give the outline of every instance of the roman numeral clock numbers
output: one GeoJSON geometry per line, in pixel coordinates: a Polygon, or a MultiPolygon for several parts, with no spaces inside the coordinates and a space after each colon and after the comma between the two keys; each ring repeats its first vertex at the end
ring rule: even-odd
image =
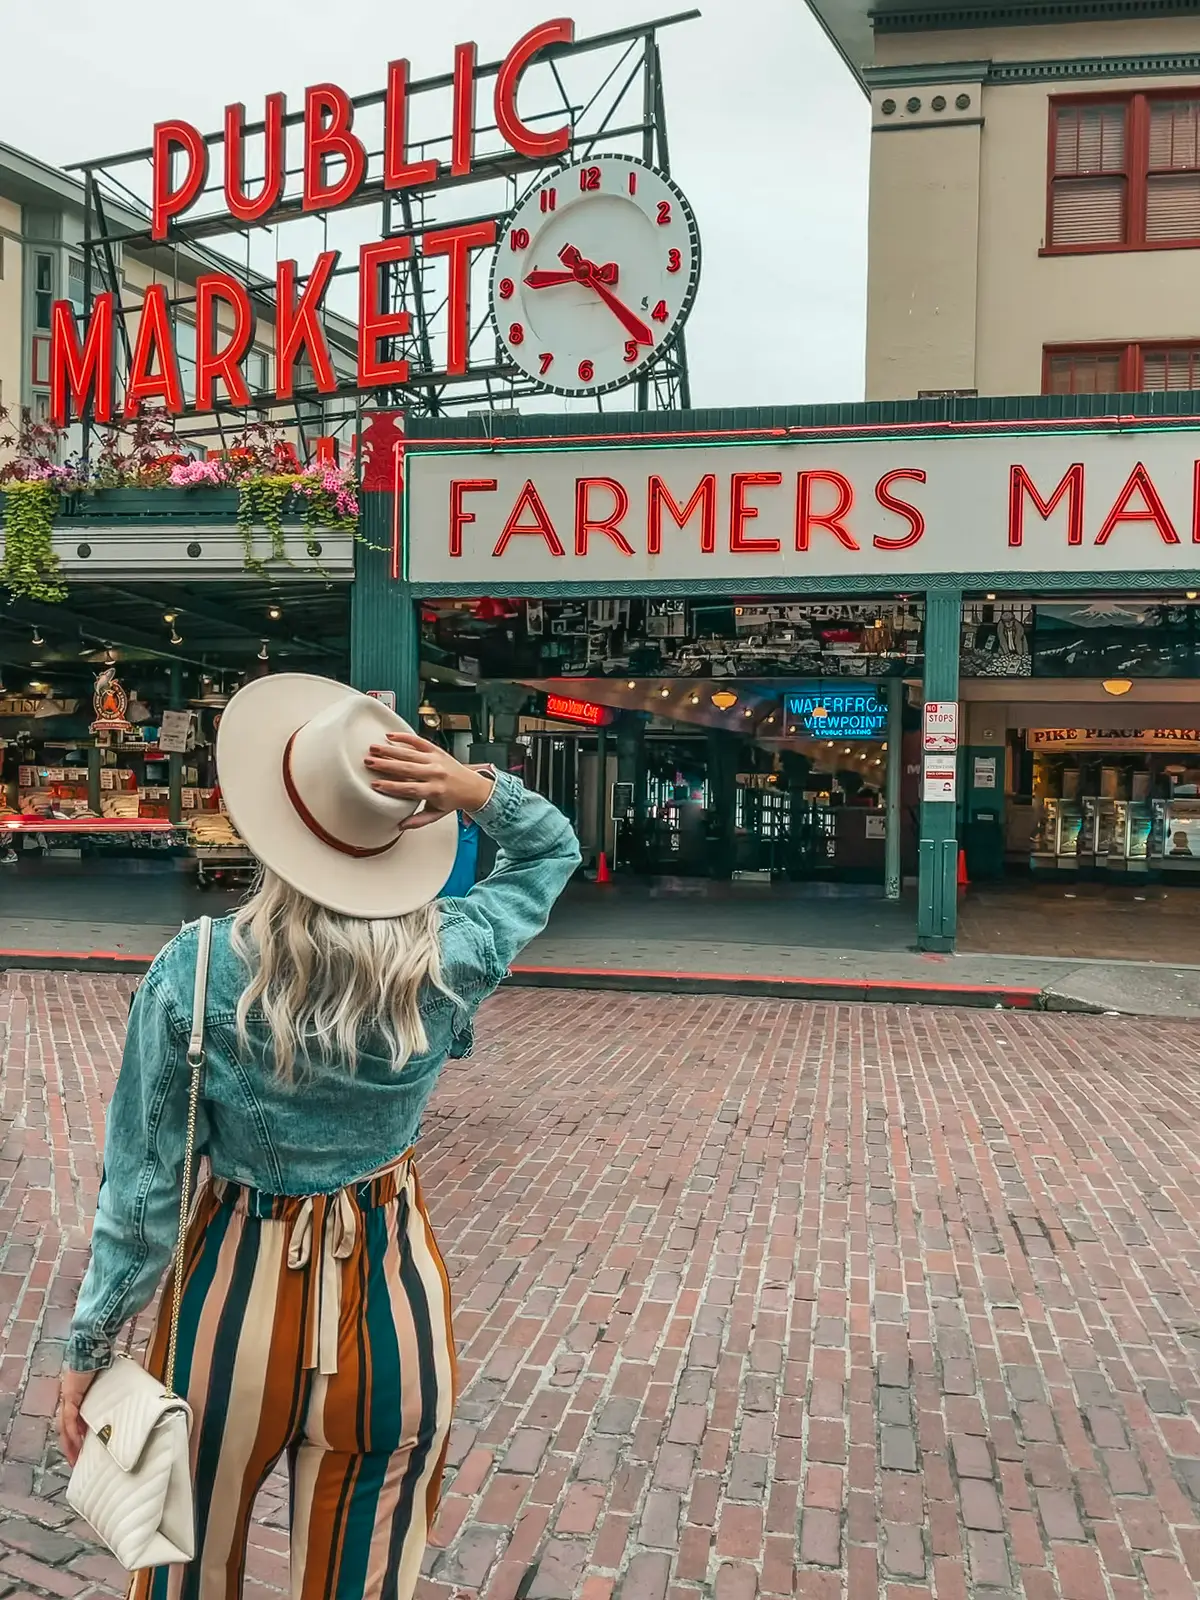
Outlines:
{"type": "Polygon", "coordinates": [[[624,386],[667,355],[689,313],[698,284],[700,252],[695,218],[685,197],[670,179],[646,164],[610,154],[565,168],[526,195],[512,213],[498,245],[491,280],[491,307],[500,363],[525,380],[527,387],[567,395],[599,394],[624,386]]]}

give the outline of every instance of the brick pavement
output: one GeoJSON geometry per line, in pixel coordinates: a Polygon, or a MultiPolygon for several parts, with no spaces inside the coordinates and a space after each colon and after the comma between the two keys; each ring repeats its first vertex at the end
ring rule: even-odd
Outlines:
{"type": "MultiPolygon", "coordinates": [[[[755,1600],[755,1595],[840,1600],[1029,1596],[1029,1600],[1175,1600],[1200,1589],[1200,1110],[1200,1034],[1194,1025],[1008,1013],[905,1010],[718,998],[507,991],[487,1005],[475,1058],[449,1068],[427,1124],[423,1171],[455,1283],[463,1386],[447,1492],[422,1599],[561,1600],[755,1600]]],[[[125,1014],[127,979],[11,973],[0,983],[0,1594],[76,1598],[118,1588],[114,1566],[86,1546],[61,1503],[62,1474],[49,1432],[56,1369],[96,1182],[101,1115],[125,1014]]],[[[247,1593],[268,1600],[284,1587],[285,1503],[276,1480],[260,1502],[247,1593]]]]}

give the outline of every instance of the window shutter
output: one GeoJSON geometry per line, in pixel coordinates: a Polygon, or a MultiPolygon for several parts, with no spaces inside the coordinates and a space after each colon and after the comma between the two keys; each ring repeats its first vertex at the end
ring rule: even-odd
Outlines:
{"type": "Polygon", "coordinates": [[[1126,112],[1124,105],[1090,106],[1058,107],[1056,119],[1054,172],[1058,176],[1123,172],[1125,165],[1125,134],[1126,112]]]}
{"type": "Polygon", "coordinates": [[[1147,179],[1146,202],[1146,237],[1148,241],[1200,239],[1200,171],[1175,175],[1152,174],[1147,179]]]}
{"type": "Polygon", "coordinates": [[[1046,392],[1053,394],[1107,393],[1119,392],[1121,387],[1120,374],[1121,357],[1118,351],[1083,351],[1061,352],[1049,357],[1046,392]]]}
{"type": "Polygon", "coordinates": [[[1125,238],[1125,179],[1121,176],[1056,179],[1053,190],[1051,244],[1057,246],[1108,243],[1119,243],[1125,238]]]}
{"type": "Polygon", "coordinates": [[[1182,347],[1169,350],[1151,350],[1143,353],[1141,389],[1148,391],[1189,390],[1196,388],[1198,369],[1200,365],[1200,349],[1193,347],[1182,347]]]}
{"type": "Polygon", "coordinates": [[[1165,169],[1193,170],[1200,166],[1200,101],[1189,100],[1178,102],[1150,102],[1149,165],[1151,172],[1165,169]]]}

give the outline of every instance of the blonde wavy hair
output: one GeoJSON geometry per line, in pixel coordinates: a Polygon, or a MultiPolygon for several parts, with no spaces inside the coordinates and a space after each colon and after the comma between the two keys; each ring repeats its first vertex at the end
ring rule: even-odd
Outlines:
{"type": "Polygon", "coordinates": [[[264,868],[252,897],[236,912],[231,943],[251,973],[237,1006],[237,1037],[243,1052],[249,1048],[247,1021],[252,1008],[260,1006],[269,1027],[276,1074],[285,1081],[295,1081],[298,1059],[316,1055],[327,1062],[336,1060],[353,1074],[364,1035],[383,1045],[397,1071],[411,1056],[423,1053],[429,1046],[419,1007],[422,989],[428,985],[454,998],[442,979],[439,937],[439,909],[436,901],[397,918],[374,920],[347,917],[323,908],[264,868]]]}

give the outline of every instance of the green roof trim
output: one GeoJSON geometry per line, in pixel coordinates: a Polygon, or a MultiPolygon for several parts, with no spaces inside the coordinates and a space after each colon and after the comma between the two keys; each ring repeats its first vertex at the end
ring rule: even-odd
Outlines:
{"type": "Polygon", "coordinates": [[[839,430],[993,425],[999,430],[1027,431],[1072,421],[1097,426],[1152,426],[1200,428],[1200,391],[1177,391],[1107,395],[1032,396],[874,401],[815,405],[693,409],[684,411],[537,413],[495,412],[485,416],[407,417],[405,434],[410,443],[448,441],[485,444],[493,439],[510,441],[585,438],[589,440],[689,435],[839,430]]]}

